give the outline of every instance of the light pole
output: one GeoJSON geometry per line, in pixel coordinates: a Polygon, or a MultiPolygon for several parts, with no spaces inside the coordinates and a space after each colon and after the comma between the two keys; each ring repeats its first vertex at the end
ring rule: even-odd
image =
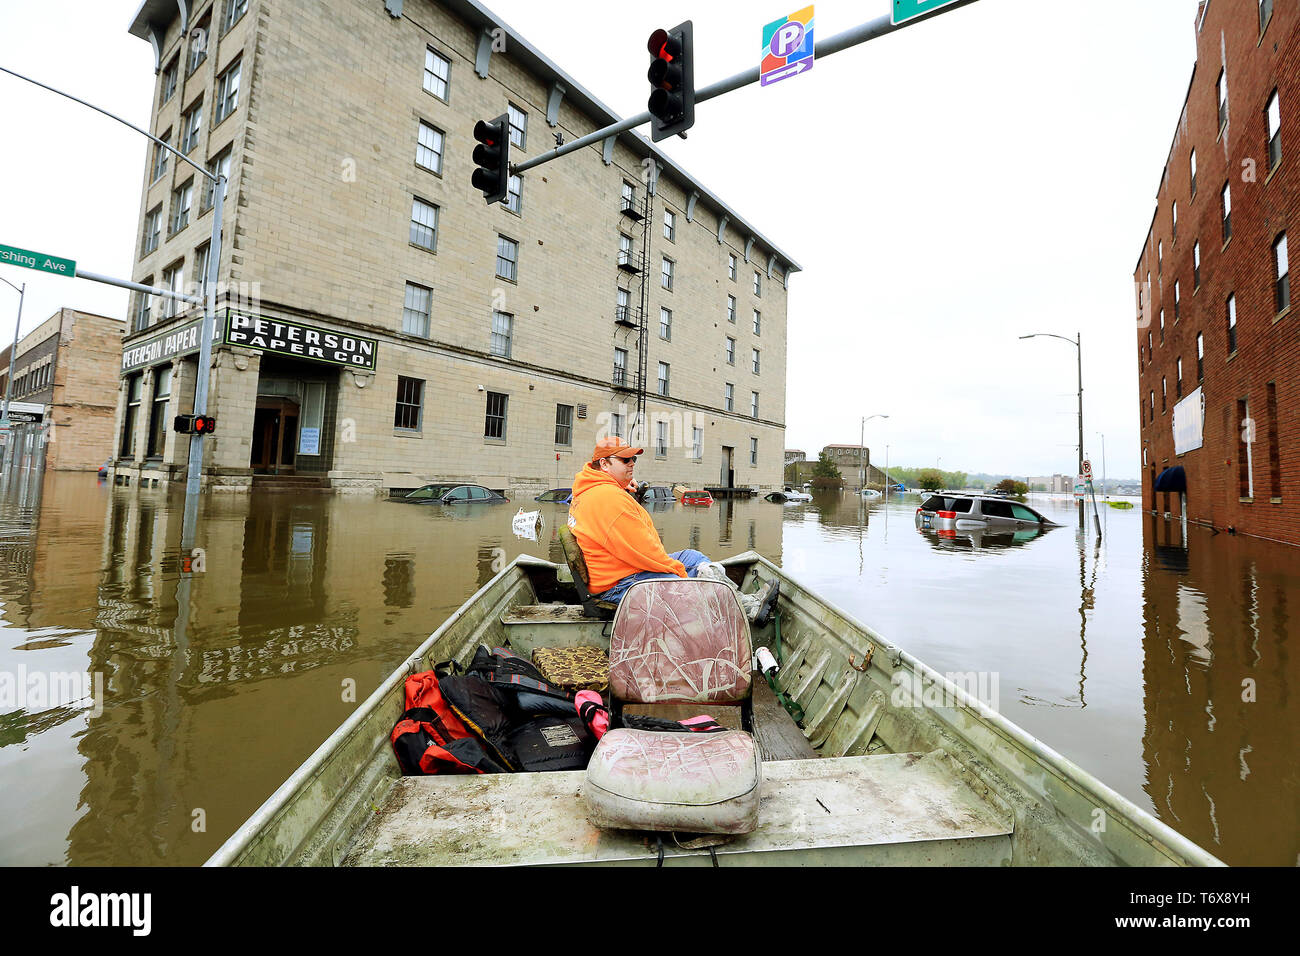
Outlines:
{"type": "MultiPolygon", "coordinates": [[[[19,333],[23,304],[25,296],[25,283],[19,287],[0,276],[0,281],[4,281],[9,286],[19,292],[20,296],[17,318],[15,324],[14,340],[11,352],[6,388],[3,403],[3,411],[0,415],[0,420],[6,429],[10,429],[5,442],[5,459],[8,451],[14,443],[9,418],[9,407],[11,399],[17,346],[19,339],[19,333]]],[[[0,467],[7,463],[3,460],[0,460],[0,467]]]]}
{"type": "Polygon", "coordinates": [[[888,414],[878,414],[862,417],[860,427],[859,464],[859,495],[865,487],[864,479],[865,473],[865,449],[864,445],[865,429],[865,421],[876,418],[889,418],[888,414]]]}
{"type": "MultiPolygon", "coordinates": [[[[1064,336],[1051,333],[1035,333],[1019,336],[1021,340],[1036,337],[1054,337],[1070,343],[1077,349],[1078,391],[1078,459],[1076,475],[1081,475],[1083,471],[1083,416],[1082,393],[1081,352],[1081,334],[1076,332],[1076,340],[1071,340],[1064,336]]],[[[1078,502],[1078,521],[1080,530],[1084,528],[1085,514],[1085,506],[1081,497],[1078,502]]]]}
{"type": "Polygon", "coordinates": [[[1106,461],[1105,452],[1104,433],[1098,432],[1101,438],[1103,461],[1103,479],[1102,481],[1105,499],[1109,501],[1109,493],[1106,476],[1106,461]]]}

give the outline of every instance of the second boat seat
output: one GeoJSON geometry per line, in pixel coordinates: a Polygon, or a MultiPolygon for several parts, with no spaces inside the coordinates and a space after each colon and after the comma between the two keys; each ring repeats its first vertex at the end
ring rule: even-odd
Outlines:
{"type": "Polygon", "coordinates": [[[573,582],[586,616],[606,620],[612,619],[618,603],[601,600],[593,596],[589,590],[589,576],[584,556],[570,529],[563,525],[557,530],[562,551],[573,578],[573,582]]]}

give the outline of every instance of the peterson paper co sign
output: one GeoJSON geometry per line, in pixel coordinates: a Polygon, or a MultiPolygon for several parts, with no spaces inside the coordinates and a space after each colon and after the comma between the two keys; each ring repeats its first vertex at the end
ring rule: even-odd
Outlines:
{"type": "Polygon", "coordinates": [[[1201,448],[1203,443],[1204,407],[1203,387],[1198,387],[1185,398],[1176,404],[1173,411],[1172,428],[1176,454],[1180,455],[1186,452],[1201,448]]]}
{"type": "MultiPolygon", "coordinates": [[[[127,345],[123,351],[121,373],[126,374],[142,368],[198,351],[202,319],[196,319],[163,333],[127,345]]],[[[214,334],[214,341],[218,340],[214,334]]]]}
{"type": "Polygon", "coordinates": [[[224,344],[261,350],[291,357],[373,371],[376,366],[378,340],[310,325],[248,314],[228,309],[223,340],[224,344]]]}

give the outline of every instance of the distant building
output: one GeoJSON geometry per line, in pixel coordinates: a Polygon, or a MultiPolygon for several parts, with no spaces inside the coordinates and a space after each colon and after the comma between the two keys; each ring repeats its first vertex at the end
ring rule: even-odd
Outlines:
{"type": "Polygon", "coordinates": [[[1178,514],[1184,492],[1188,519],[1300,545],[1300,332],[1290,290],[1288,248],[1300,238],[1300,68],[1300,4],[1241,0],[1201,2],[1195,24],[1197,60],[1156,195],[1156,210],[1135,269],[1143,508],[1178,514]]]}
{"type": "MultiPolygon", "coordinates": [[[[65,307],[18,341],[11,400],[18,407],[11,410],[12,430],[7,439],[20,456],[43,456],[47,470],[95,470],[113,454],[113,427],[118,388],[118,366],[125,321],[65,307]]],[[[8,387],[11,345],[0,351],[0,396],[8,387]]]]}
{"type": "Polygon", "coordinates": [[[1038,491],[1050,493],[1069,493],[1073,491],[1073,477],[1059,474],[1048,476],[1026,477],[1025,482],[1029,487],[1031,491],[1038,491]]]}
{"type": "Polygon", "coordinates": [[[793,463],[806,461],[806,454],[804,451],[795,449],[786,449],[784,453],[784,461],[787,466],[793,463]]]}

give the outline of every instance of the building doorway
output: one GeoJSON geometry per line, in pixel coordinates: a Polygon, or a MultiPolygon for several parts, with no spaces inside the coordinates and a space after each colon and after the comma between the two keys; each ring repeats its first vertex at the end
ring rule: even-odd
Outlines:
{"type": "Polygon", "coordinates": [[[255,411],[252,441],[251,468],[255,474],[294,474],[300,414],[299,403],[286,397],[258,396],[255,411]]]}
{"type": "Polygon", "coordinates": [[[734,446],[722,446],[722,457],[720,479],[720,486],[724,488],[730,488],[734,487],[734,470],[733,466],[734,450],[734,446]]]}

